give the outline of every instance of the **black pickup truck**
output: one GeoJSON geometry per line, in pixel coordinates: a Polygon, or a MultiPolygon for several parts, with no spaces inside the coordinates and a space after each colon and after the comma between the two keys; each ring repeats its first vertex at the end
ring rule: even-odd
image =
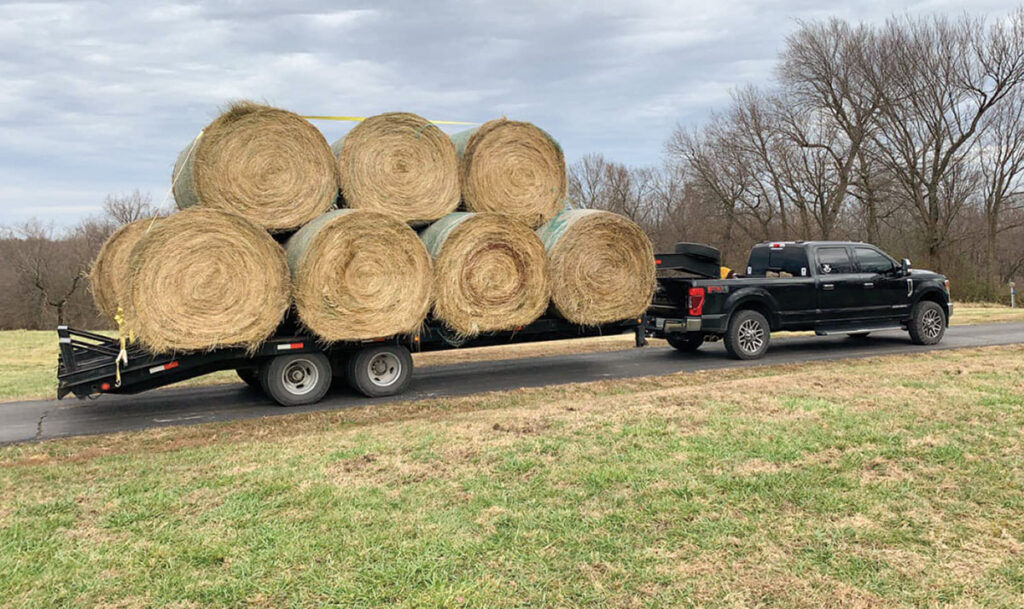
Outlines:
{"type": "Polygon", "coordinates": [[[647,320],[649,334],[664,339],[681,351],[696,351],[705,341],[722,339],[729,354],[736,359],[756,359],[766,352],[772,331],[814,331],[817,335],[844,334],[861,338],[876,330],[905,329],[915,344],[935,344],[941,341],[953,309],[947,277],[930,271],[910,270],[910,262],[904,258],[900,263],[873,245],[857,242],[799,241],[759,243],[753,247],[743,273],[722,280],[709,269],[718,269],[715,249],[697,244],[678,244],[675,254],[658,255],[659,282],[647,320]],[[682,270],[690,271],[690,276],[679,276],[682,270]]]}

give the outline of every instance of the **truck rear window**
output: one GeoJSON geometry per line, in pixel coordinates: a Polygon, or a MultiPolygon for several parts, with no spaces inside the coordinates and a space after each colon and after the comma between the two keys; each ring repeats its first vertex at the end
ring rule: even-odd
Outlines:
{"type": "Polygon", "coordinates": [[[767,246],[754,247],[751,251],[747,265],[746,276],[764,277],[769,274],[773,276],[783,276],[804,277],[808,276],[808,268],[805,248],[798,246],[789,245],[778,248],[771,248],[767,246]]]}

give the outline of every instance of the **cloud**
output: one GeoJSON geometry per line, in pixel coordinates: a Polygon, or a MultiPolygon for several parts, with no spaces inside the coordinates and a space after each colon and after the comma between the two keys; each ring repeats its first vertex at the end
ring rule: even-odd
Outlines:
{"type": "MultiPolygon", "coordinates": [[[[69,223],[99,206],[105,194],[141,188],[162,199],[177,152],[232,99],[253,98],[306,114],[368,115],[390,110],[410,110],[435,119],[482,121],[501,115],[537,122],[561,140],[570,161],[592,151],[632,164],[657,164],[666,138],[676,124],[698,123],[739,84],[770,80],[776,52],[798,21],[834,14],[853,20],[882,21],[891,11],[960,13],[960,4],[942,0],[918,4],[869,1],[824,8],[811,0],[712,2],[677,2],[662,0],[436,2],[375,2],[352,8],[323,0],[288,0],[241,3],[176,2],[153,4],[115,0],[0,3],[0,225],[32,215],[69,223]]],[[[971,9],[998,14],[1012,10],[1013,3],[985,0],[971,9]]],[[[344,134],[352,124],[317,122],[330,141],[344,134]]]]}

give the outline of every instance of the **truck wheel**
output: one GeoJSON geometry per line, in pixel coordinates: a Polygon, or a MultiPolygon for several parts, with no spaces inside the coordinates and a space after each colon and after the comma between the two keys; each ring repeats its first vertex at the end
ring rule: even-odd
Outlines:
{"type": "Polygon", "coordinates": [[[255,368],[241,368],[236,370],[236,372],[240,380],[250,387],[257,390],[262,390],[259,372],[259,369],[255,368]]]}
{"type": "Polygon", "coordinates": [[[406,347],[399,345],[378,345],[362,349],[350,357],[348,365],[348,382],[353,389],[368,397],[379,397],[395,395],[404,391],[410,381],[413,365],[411,354],[406,347]]]}
{"type": "Polygon", "coordinates": [[[748,360],[760,358],[767,350],[770,338],[770,329],[766,318],[759,312],[752,310],[741,310],[733,315],[724,338],[724,344],[729,355],[735,359],[748,360]]]}
{"type": "Polygon", "coordinates": [[[332,375],[330,362],[323,353],[298,353],[274,357],[260,368],[260,379],[263,390],[281,406],[295,406],[315,403],[322,399],[330,387],[332,375]]]}
{"type": "Polygon", "coordinates": [[[912,342],[919,345],[933,345],[939,343],[943,336],[946,328],[946,318],[942,307],[934,301],[923,300],[917,303],[914,308],[911,320],[907,325],[912,342]]]}
{"type": "Polygon", "coordinates": [[[668,335],[666,339],[670,346],[681,352],[695,352],[704,344],[704,336],[700,334],[682,334],[680,335],[668,335]]]}

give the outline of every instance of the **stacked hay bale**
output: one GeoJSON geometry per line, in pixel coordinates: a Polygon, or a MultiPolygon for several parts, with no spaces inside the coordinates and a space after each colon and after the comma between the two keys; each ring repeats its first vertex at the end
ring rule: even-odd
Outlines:
{"type": "Polygon", "coordinates": [[[242,346],[254,348],[271,335],[279,324],[290,304],[288,269],[283,249],[264,229],[241,216],[218,210],[197,207],[175,213],[151,225],[132,248],[127,265],[127,287],[123,302],[126,323],[140,342],[155,352],[202,350],[223,346],[242,346]]]}
{"type": "Polygon", "coordinates": [[[564,206],[567,187],[565,160],[561,147],[549,134],[530,123],[507,120],[503,118],[490,121],[476,128],[451,135],[460,158],[459,176],[464,204],[468,211],[502,213],[535,228],[549,220],[564,206]]]}
{"type": "Polygon", "coordinates": [[[272,232],[295,230],[332,207],[338,195],[338,179],[334,158],[324,136],[306,120],[291,112],[248,102],[237,102],[211,123],[179,154],[172,177],[175,200],[181,210],[196,205],[238,214],[272,232]]]}
{"type": "Polygon", "coordinates": [[[92,266],[89,277],[95,304],[98,312],[114,321],[126,300],[128,289],[127,273],[129,256],[134,246],[158,219],[154,218],[146,218],[123,225],[113,232],[101,248],[92,266]]]}
{"type": "Polygon", "coordinates": [[[549,257],[552,277],[552,309],[565,319],[581,325],[599,325],[638,316],[644,313],[650,303],[656,283],[653,248],[647,236],[635,223],[620,215],[598,210],[564,210],[537,231],[549,257]]]}
{"type": "Polygon", "coordinates": [[[438,127],[420,116],[409,113],[386,113],[363,120],[347,134],[332,145],[337,162],[342,194],[346,206],[355,209],[367,209],[385,212],[413,225],[422,226],[438,219],[455,210],[459,204],[458,161],[453,143],[438,127]]]}
{"type": "Polygon", "coordinates": [[[547,307],[550,295],[550,283],[545,252],[541,241],[530,227],[496,213],[478,213],[456,212],[445,217],[421,232],[420,236],[434,261],[435,295],[433,314],[459,335],[472,336],[482,332],[512,329],[536,320],[547,307]]]}
{"type": "Polygon", "coordinates": [[[294,287],[295,306],[300,321],[319,337],[328,341],[359,340],[417,332],[430,307],[433,280],[430,257],[414,231],[406,224],[386,213],[365,209],[342,209],[324,214],[306,225],[287,241],[286,252],[294,287]]]}

